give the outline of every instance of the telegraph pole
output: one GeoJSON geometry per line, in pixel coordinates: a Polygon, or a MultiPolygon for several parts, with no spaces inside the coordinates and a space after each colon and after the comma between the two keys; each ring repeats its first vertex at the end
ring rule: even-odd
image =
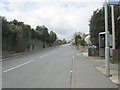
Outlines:
{"type": "Polygon", "coordinates": [[[109,78],[110,74],[110,70],[109,57],[109,47],[108,34],[108,13],[107,4],[107,0],[105,0],[105,7],[104,5],[105,9],[105,64],[106,72],[106,76],[108,76],[109,78]]]}

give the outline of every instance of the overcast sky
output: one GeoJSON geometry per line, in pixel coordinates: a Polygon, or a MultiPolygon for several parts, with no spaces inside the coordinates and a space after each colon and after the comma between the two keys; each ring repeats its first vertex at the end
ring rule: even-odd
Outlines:
{"type": "Polygon", "coordinates": [[[103,5],[103,0],[30,0],[32,1],[26,0],[4,0],[0,2],[0,15],[4,16],[6,17],[8,21],[10,21],[14,19],[18,19],[16,20],[22,21],[26,24],[28,24],[32,26],[32,28],[34,28],[38,25],[45,25],[50,30],[52,30],[57,33],[58,37],[61,38],[71,39],[72,38],[74,33],[77,32],[88,33],[89,31],[89,21],[91,17],[91,16],[95,10],[102,7],[103,5]]]}

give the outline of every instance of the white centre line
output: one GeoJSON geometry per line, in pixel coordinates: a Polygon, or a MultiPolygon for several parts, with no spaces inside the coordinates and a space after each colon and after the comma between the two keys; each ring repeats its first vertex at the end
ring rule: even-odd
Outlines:
{"type": "Polygon", "coordinates": [[[73,56],[73,61],[74,59],[74,54],[73,56]]]}
{"type": "Polygon", "coordinates": [[[80,55],[82,54],[75,54],[79,56],[80,55]]]}
{"type": "Polygon", "coordinates": [[[41,58],[42,58],[49,55],[50,54],[47,54],[40,57],[41,58]]]}
{"type": "Polygon", "coordinates": [[[27,64],[33,62],[35,60],[31,60],[31,61],[26,62],[17,66],[14,67],[7,70],[3,71],[3,73],[10,71],[17,68],[27,64]]]}
{"type": "Polygon", "coordinates": [[[72,73],[72,70],[69,72],[72,73]]]}

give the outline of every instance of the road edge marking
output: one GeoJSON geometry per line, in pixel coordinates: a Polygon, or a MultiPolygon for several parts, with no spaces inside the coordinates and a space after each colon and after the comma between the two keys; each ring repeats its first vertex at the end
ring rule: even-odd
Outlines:
{"type": "Polygon", "coordinates": [[[47,54],[40,57],[41,58],[42,58],[49,55],[50,54],[47,54]]]}
{"type": "Polygon", "coordinates": [[[26,62],[17,66],[11,68],[7,70],[3,71],[3,73],[5,73],[12,70],[22,66],[32,62],[35,60],[31,60],[31,61],[26,62]]]}

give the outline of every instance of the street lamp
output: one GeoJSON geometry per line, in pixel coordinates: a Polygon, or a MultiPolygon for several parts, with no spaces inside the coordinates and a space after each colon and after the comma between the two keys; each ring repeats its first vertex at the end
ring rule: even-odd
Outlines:
{"type": "MultiPolygon", "coordinates": [[[[112,5],[118,5],[119,5],[120,1],[116,0],[118,1],[115,1],[111,0],[113,1],[109,0],[107,3],[107,0],[105,0],[104,6],[105,4],[104,8],[105,6],[105,62],[106,72],[106,76],[108,76],[109,78],[110,74],[110,70],[109,57],[109,47],[108,34],[108,13],[107,4],[112,5]]],[[[113,17],[114,12],[113,9],[114,11],[113,6],[112,7],[112,25],[113,39],[114,39],[113,42],[113,48],[115,48],[115,38],[114,25],[114,15],[113,17]]]]}
{"type": "Polygon", "coordinates": [[[109,48],[108,35],[108,13],[107,4],[107,0],[105,0],[104,6],[105,4],[104,8],[105,6],[105,64],[106,72],[106,76],[108,76],[109,78],[110,74],[110,70],[109,57],[109,48]]]}

